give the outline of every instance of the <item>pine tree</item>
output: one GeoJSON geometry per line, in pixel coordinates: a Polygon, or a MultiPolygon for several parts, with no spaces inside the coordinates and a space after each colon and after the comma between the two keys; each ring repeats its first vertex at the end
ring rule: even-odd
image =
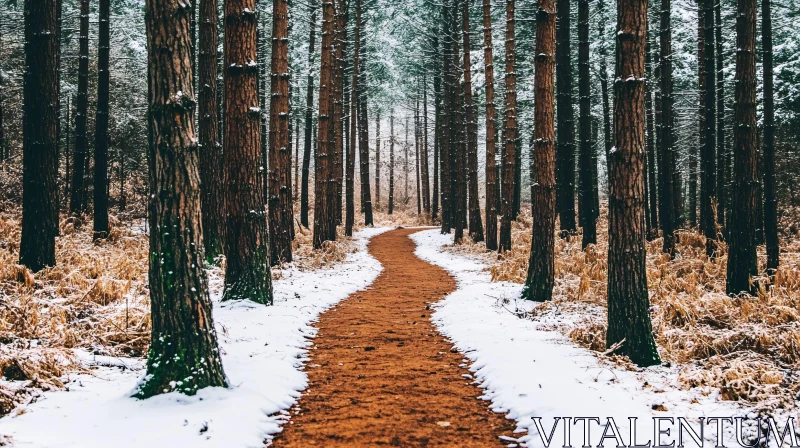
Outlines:
{"type": "Polygon", "coordinates": [[[763,59],[763,88],[764,110],[763,149],[764,179],[764,222],[767,256],[767,271],[773,275],[779,264],[779,252],[777,223],[777,200],[775,192],[775,171],[774,100],[772,24],[770,0],[762,0],[762,37],[763,59]]]}
{"type": "Polygon", "coordinates": [[[729,232],[729,252],[727,270],[726,290],[728,294],[739,294],[743,292],[755,292],[755,288],[751,281],[751,277],[757,274],[756,242],[756,229],[759,225],[757,213],[758,205],[758,160],[756,110],[756,0],[739,0],[737,4],[735,97],[733,199],[731,210],[736,210],[736,217],[728,222],[729,232]]]}
{"type": "MultiPolygon", "coordinates": [[[[376,130],[375,145],[376,143],[375,156],[375,199],[374,203],[375,209],[379,210],[381,209],[380,200],[380,169],[381,165],[380,158],[380,110],[377,110],[375,122],[376,130]]],[[[406,182],[406,198],[407,196],[407,180],[406,182]]]]}
{"type": "Polygon", "coordinates": [[[660,222],[663,235],[663,251],[671,256],[675,255],[675,237],[674,233],[676,221],[674,174],[673,119],[673,98],[671,32],[671,7],[670,0],[661,0],[660,47],[660,96],[661,110],[660,115],[659,162],[660,222]]]}
{"type": "Polygon", "coordinates": [[[658,229],[658,195],[656,169],[656,132],[654,128],[653,91],[653,84],[652,80],[653,70],[651,52],[651,40],[648,19],[648,30],[646,54],[646,71],[648,78],[646,85],[645,101],[647,138],[646,144],[647,156],[647,173],[649,198],[648,209],[648,238],[653,239],[657,237],[658,229]]]}
{"type": "Polygon", "coordinates": [[[193,48],[190,41],[190,9],[171,1],[147,0],[146,8],[149,78],[149,123],[150,139],[148,163],[151,195],[149,201],[150,241],[149,282],[152,328],[145,380],[138,386],[135,395],[140,398],[175,391],[190,395],[205,387],[227,385],[222,366],[213,322],[205,272],[202,267],[204,257],[202,236],[197,144],[194,125],[195,107],[192,70],[193,48]]]}
{"type": "Polygon", "coordinates": [[[560,227],[562,234],[572,233],[576,232],[575,213],[575,150],[574,119],[572,81],[573,77],[571,61],[570,12],[570,0],[557,0],[556,73],[556,83],[557,117],[556,186],[557,210],[560,220],[560,227]]]}
{"type": "Polygon", "coordinates": [[[394,149],[395,144],[394,125],[394,116],[392,112],[390,115],[390,139],[389,144],[390,148],[389,157],[390,157],[389,164],[389,173],[388,214],[392,216],[394,209],[394,168],[395,164],[394,149]]]}
{"type": "MultiPolygon", "coordinates": [[[[309,2],[310,15],[309,36],[309,46],[307,64],[307,72],[306,103],[304,129],[304,145],[302,174],[301,197],[300,219],[303,226],[309,228],[308,214],[309,210],[309,193],[310,171],[310,164],[312,149],[312,141],[314,133],[313,126],[313,108],[314,78],[312,68],[316,30],[316,9],[313,2],[309,2]]],[[[357,89],[357,84],[354,80],[354,89],[357,89]]],[[[354,94],[354,98],[358,94],[354,94]]]]}
{"type": "Polygon", "coordinates": [[[723,65],[724,61],[722,35],[721,10],[721,1],[717,1],[714,6],[715,22],[715,48],[716,64],[715,68],[716,76],[716,98],[717,102],[716,109],[717,161],[716,188],[718,196],[717,207],[717,223],[724,228],[726,224],[726,211],[729,206],[728,193],[730,157],[730,152],[726,144],[725,125],[725,108],[724,104],[725,94],[723,65]]]}
{"type": "Polygon", "coordinates": [[[224,214],[225,212],[222,163],[223,157],[222,146],[219,140],[219,104],[217,100],[217,60],[216,55],[218,44],[218,0],[201,0],[200,9],[198,68],[199,93],[198,98],[199,114],[199,166],[204,242],[206,261],[210,263],[223,253],[225,222],[224,214]]]}
{"type": "Polygon", "coordinates": [[[473,102],[470,51],[471,53],[470,34],[470,19],[469,10],[470,4],[469,0],[462,0],[462,19],[464,56],[463,60],[465,112],[467,128],[468,199],[469,221],[469,234],[474,243],[484,241],[483,227],[480,207],[478,177],[478,162],[477,151],[478,139],[477,134],[478,130],[477,117],[475,113],[473,102]]]}
{"type": "Polygon", "coordinates": [[[582,244],[583,249],[590,244],[597,244],[596,221],[600,211],[595,207],[598,201],[597,170],[596,156],[591,137],[591,96],[589,58],[589,0],[579,0],[578,5],[579,72],[579,112],[580,170],[580,209],[581,225],[583,229],[582,244]]]}
{"type": "Polygon", "coordinates": [[[99,6],[98,80],[98,90],[95,129],[94,199],[93,230],[95,239],[101,239],[107,237],[109,230],[108,203],[108,150],[109,138],[108,134],[109,114],[109,64],[110,42],[109,24],[110,18],[110,0],[99,0],[99,6]]]}
{"type": "Polygon", "coordinates": [[[288,36],[288,7],[287,0],[273,0],[272,20],[273,26],[270,76],[269,143],[268,205],[270,250],[270,262],[272,266],[292,261],[291,230],[293,223],[292,203],[290,181],[291,148],[289,138],[289,97],[288,36]]]}
{"type": "Polygon", "coordinates": [[[422,91],[423,98],[422,105],[422,122],[421,137],[422,141],[421,168],[423,204],[424,211],[429,213],[431,211],[430,194],[430,169],[429,165],[428,122],[428,108],[427,85],[427,72],[423,72],[422,91]]]}
{"type": "Polygon", "coordinates": [[[486,215],[486,249],[491,250],[497,250],[498,246],[497,237],[497,198],[495,194],[497,179],[496,149],[497,143],[495,139],[497,130],[496,125],[496,114],[493,57],[491,7],[491,0],[483,0],[483,26],[484,48],[484,71],[486,95],[486,168],[486,201],[485,205],[486,215]]]}
{"type": "Polygon", "coordinates": [[[716,187],[716,121],[715,74],[713,70],[715,62],[714,53],[714,27],[713,6],[714,0],[702,0],[703,8],[702,16],[704,35],[704,52],[703,56],[705,99],[704,97],[705,115],[704,120],[705,130],[704,144],[701,158],[704,192],[701,197],[703,213],[702,212],[703,223],[702,227],[706,240],[705,244],[707,256],[711,257],[715,256],[717,248],[716,241],[717,230],[716,215],[713,208],[717,202],[716,187]]]}
{"type": "Polygon", "coordinates": [[[258,72],[255,0],[225,0],[225,75],[224,79],[225,99],[224,165],[226,184],[226,223],[225,240],[226,270],[223,300],[248,299],[258,303],[271,304],[273,300],[269,259],[269,237],[263,190],[264,186],[263,176],[264,170],[261,147],[261,114],[257,89],[257,76],[258,72]]]}
{"type": "MultiPolygon", "coordinates": [[[[555,0],[539,0],[536,17],[536,48],[534,90],[535,109],[534,114],[534,148],[533,152],[535,173],[535,181],[532,187],[534,221],[533,219],[531,248],[527,278],[522,291],[523,298],[540,302],[551,301],[554,283],[554,251],[556,204],[556,166],[554,117],[555,113],[555,97],[554,74],[557,56],[556,39],[556,18],[557,14],[555,0]]],[[[510,174],[506,170],[505,177],[510,174]]]]}
{"type": "Polygon", "coordinates": [[[77,216],[86,210],[85,179],[88,146],[87,129],[88,103],[88,69],[89,47],[89,0],[80,0],[79,50],[78,69],[78,82],[76,102],[74,164],[73,170],[72,189],[70,199],[70,213],[77,216]]]}
{"type": "Polygon", "coordinates": [[[365,226],[373,226],[373,211],[371,197],[369,177],[369,148],[368,131],[366,69],[365,47],[366,39],[362,34],[364,30],[364,19],[362,19],[362,0],[356,0],[356,17],[354,43],[355,41],[353,71],[353,101],[358,101],[358,139],[360,166],[361,198],[363,209],[365,226]],[[365,69],[359,69],[362,64],[365,69]]]}
{"type": "Polygon", "coordinates": [[[611,153],[609,180],[610,187],[609,204],[608,307],[607,348],[619,346],[615,353],[626,355],[639,366],[648,366],[660,363],[652,332],[646,271],[644,198],[645,96],[645,59],[647,28],[647,0],[618,0],[617,4],[616,69],[614,123],[615,148],[611,153]]]}
{"type": "Polygon", "coordinates": [[[58,118],[60,88],[58,75],[60,55],[59,45],[61,4],[59,0],[24,0],[25,71],[23,97],[23,164],[22,231],[19,252],[19,262],[34,272],[56,264],[55,249],[55,238],[58,233],[58,133],[59,129],[58,118]]]}
{"type": "Polygon", "coordinates": [[[436,120],[440,123],[440,140],[439,158],[441,173],[440,179],[441,185],[441,204],[442,208],[441,225],[441,234],[448,234],[454,226],[453,219],[453,214],[454,203],[451,197],[451,175],[450,160],[451,144],[453,129],[452,123],[453,119],[452,113],[453,107],[453,70],[451,69],[452,59],[453,39],[451,35],[452,22],[451,17],[452,13],[451,8],[446,4],[442,4],[442,54],[440,67],[442,76],[442,97],[440,115],[436,120]]]}
{"type": "Polygon", "coordinates": [[[506,60],[505,77],[506,92],[505,96],[504,139],[502,189],[501,206],[500,251],[511,251],[511,222],[516,218],[513,214],[514,172],[517,133],[516,106],[515,38],[515,0],[506,0],[505,62],[506,60]]]}

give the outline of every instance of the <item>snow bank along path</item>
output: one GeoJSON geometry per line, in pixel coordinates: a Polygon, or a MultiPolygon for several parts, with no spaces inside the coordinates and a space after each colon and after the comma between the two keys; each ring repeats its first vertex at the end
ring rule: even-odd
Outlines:
{"type": "MultiPolygon", "coordinates": [[[[508,417],[516,419],[520,436],[518,442],[528,446],[543,447],[533,417],[540,417],[545,436],[549,437],[556,417],[599,417],[602,425],[607,423],[606,417],[613,417],[623,441],[631,446],[629,417],[638,417],[636,441],[642,444],[653,438],[653,417],[686,417],[699,434],[698,417],[741,415],[741,410],[733,403],[719,401],[714,393],[704,397],[699,391],[683,391],[676,387],[677,370],[664,367],[649,368],[642,372],[631,372],[599,364],[596,357],[556,331],[548,331],[540,328],[545,322],[518,318],[507,309],[519,308],[531,310],[536,304],[524,301],[514,302],[519,297],[522,285],[506,282],[492,282],[485,265],[476,259],[444,252],[443,246],[452,243],[452,235],[441,235],[438,229],[410,235],[417,244],[415,253],[421,258],[445,268],[457,279],[458,289],[434,306],[433,322],[443,334],[451,339],[457,349],[473,362],[470,369],[497,412],[508,412],[508,417]],[[502,307],[502,299],[508,299],[512,302],[502,307]]],[[[583,421],[571,425],[572,446],[583,446],[583,421]]],[[[596,447],[605,427],[591,422],[591,445],[596,447]]],[[[563,419],[554,430],[553,447],[563,446],[563,419]]],[[[677,420],[674,425],[664,422],[663,429],[672,428],[671,436],[664,436],[661,442],[677,441],[677,420]]],[[[715,446],[716,426],[705,428],[706,446],[715,446]]],[[[731,431],[725,431],[726,446],[738,446],[731,431]]],[[[697,447],[684,430],[684,440],[688,447],[697,447]]],[[[606,446],[615,447],[615,440],[605,440],[606,446]]]]}
{"type": "Polygon", "coordinates": [[[213,312],[222,354],[223,365],[231,388],[205,388],[192,398],[174,392],[142,401],[129,397],[137,382],[144,373],[144,363],[137,359],[112,358],[81,354],[87,365],[98,366],[89,374],[71,375],[67,382],[68,390],[43,394],[38,402],[27,406],[22,414],[0,419],[0,435],[11,436],[15,447],[58,448],[102,448],[251,447],[263,446],[265,438],[277,432],[288,415],[287,409],[296,401],[307,384],[306,374],[302,370],[310,340],[317,332],[311,325],[320,313],[349,295],[370,285],[382,270],[381,264],[366,252],[366,244],[371,237],[390,229],[363,229],[356,234],[358,250],[342,263],[330,269],[302,272],[290,267],[284,270],[282,278],[274,282],[275,304],[268,307],[244,301],[223,303],[219,301],[222,287],[221,277],[212,275],[210,279],[214,308],[213,312]]]}

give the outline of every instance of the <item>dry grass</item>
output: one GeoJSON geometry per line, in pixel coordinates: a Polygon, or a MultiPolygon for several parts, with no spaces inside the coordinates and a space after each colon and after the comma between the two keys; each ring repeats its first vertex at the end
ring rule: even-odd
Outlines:
{"type": "MultiPolygon", "coordinates": [[[[748,401],[764,408],[795,407],[800,387],[800,242],[796,237],[798,226],[791,224],[796,214],[784,214],[782,221],[781,266],[770,286],[763,278],[757,279],[760,285],[757,297],[730,297],[725,294],[727,248],[723,243],[718,258],[709,260],[705,253],[703,236],[693,231],[680,231],[677,256],[673,261],[661,252],[661,238],[647,243],[647,265],[654,334],[663,360],[678,366],[680,383],[686,388],[703,387],[708,391],[718,389],[723,399],[748,401]]],[[[580,236],[556,240],[554,300],[537,308],[526,317],[531,318],[557,310],[575,319],[562,319],[556,326],[580,345],[601,353],[606,351],[605,337],[607,288],[607,220],[604,212],[598,223],[599,244],[581,251],[580,236]]],[[[512,229],[513,251],[500,256],[486,252],[483,244],[468,243],[450,250],[479,253],[488,260],[493,280],[523,283],[526,277],[531,237],[531,213],[524,213],[512,229]]],[[[759,263],[763,271],[766,257],[762,246],[759,250],[759,263]]]]}

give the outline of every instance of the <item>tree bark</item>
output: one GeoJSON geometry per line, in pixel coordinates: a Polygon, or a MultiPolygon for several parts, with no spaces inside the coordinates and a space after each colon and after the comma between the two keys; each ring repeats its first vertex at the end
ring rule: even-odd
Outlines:
{"type": "Polygon", "coordinates": [[[325,241],[335,241],[336,234],[334,202],[335,184],[335,170],[334,91],[335,51],[333,38],[335,29],[335,21],[334,6],[331,1],[322,0],[322,19],[323,25],[322,32],[318,127],[318,146],[316,154],[315,175],[315,205],[314,216],[313,245],[315,249],[319,249],[325,241]]]}
{"type": "MultiPolygon", "coordinates": [[[[698,114],[697,118],[698,124],[698,147],[689,147],[689,214],[690,224],[694,227],[698,225],[697,194],[698,162],[698,153],[704,154],[706,134],[706,109],[705,62],[704,53],[705,49],[703,25],[703,0],[698,0],[697,4],[698,8],[698,42],[697,55],[698,77],[698,114]]],[[[706,211],[704,207],[704,202],[701,198],[700,221],[699,230],[702,232],[705,221],[703,214],[706,211]]],[[[701,178],[700,193],[701,197],[705,196],[705,178],[701,173],[700,178],[701,178]]],[[[701,172],[705,166],[700,166],[701,172]]]]}
{"type": "Polygon", "coordinates": [[[359,36],[360,18],[356,20],[355,31],[352,80],[350,86],[351,92],[349,104],[350,109],[349,120],[350,136],[348,142],[348,150],[346,164],[345,219],[345,236],[352,236],[355,217],[354,189],[355,163],[355,157],[357,144],[358,124],[358,68],[360,34],[359,36]]]}
{"type": "MultiPolygon", "coordinates": [[[[375,141],[376,145],[375,150],[375,200],[374,205],[376,210],[381,210],[380,197],[380,171],[381,166],[380,157],[380,109],[376,113],[376,117],[375,121],[376,131],[375,141]]],[[[407,192],[407,180],[406,182],[406,194],[407,192]]]]}
{"type": "Polygon", "coordinates": [[[200,6],[199,45],[199,121],[199,166],[203,230],[206,262],[212,263],[223,251],[225,224],[224,215],[225,211],[222,163],[223,157],[222,146],[219,140],[219,105],[217,99],[217,60],[216,55],[218,44],[218,7],[217,0],[202,0],[200,6]]]}
{"type": "Polygon", "coordinates": [[[268,204],[270,251],[270,262],[272,266],[292,261],[291,230],[293,219],[290,180],[291,147],[289,140],[289,78],[288,55],[288,7],[287,0],[273,0],[270,78],[269,140],[268,153],[269,157],[268,204]]]}
{"type": "Polygon", "coordinates": [[[58,180],[59,134],[58,113],[60,106],[59,64],[60,56],[59,38],[61,29],[59,20],[61,4],[59,0],[24,0],[25,65],[23,95],[23,166],[22,231],[19,252],[19,262],[35,273],[48,266],[55,266],[55,238],[58,233],[58,180]]]}
{"type": "Polygon", "coordinates": [[[354,54],[358,56],[354,60],[353,74],[354,96],[353,101],[358,101],[358,131],[360,168],[361,196],[363,207],[365,226],[373,226],[373,211],[371,197],[369,177],[369,151],[366,82],[365,69],[361,71],[359,65],[363,63],[366,68],[364,57],[365,51],[364,46],[366,39],[361,36],[364,24],[362,20],[362,0],[356,0],[356,18],[354,42],[355,42],[354,54]]]}
{"type": "Polygon", "coordinates": [[[269,237],[263,190],[264,186],[263,176],[264,172],[261,147],[261,114],[257,89],[258,75],[255,0],[225,0],[225,105],[224,164],[226,184],[226,215],[225,248],[226,262],[225,289],[222,300],[248,299],[258,303],[271,304],[273,299],[269,259],[269,237]]]}
{"type": "Polygon", "coordinates": [[[556,67],[557,50],[556,43],[556,0],[539,0],[536,16],[536,37],[534,91],[535,110],[534,115],[534,159],[535,177],[532,188],[533,212],[535,218],[533,222],[531,248],[527,278],[522,291],[523,298],[541,302],[552,300],[554,281],[554,256],[556,204],[556,166],[554,117],[555,113],[555,97],[554,74],[556,67]]]}
{"type": "Polygon", "coordinates": [[[729,222],[729,252],[726,288],[728,294],[755,293],[755,287],[751,283],[751,277],[757,274],[756,241],[756,229],[758,225],[758,159],[756,113],[756,0],[739,0],[737,4],[737,18],[735,96],[733,201],[731,209],[736,211],[736,217],[729,222]]]}
{"type": "Polygon", "coordinates": [[[88,69],[89,47],[89,0],[80,0],[80,16],[78,74],[78,82],[76,102],[75,129],[75,142],[73,176],[70,203],[70,213],[77,216],[86,210],[85,179],[88,146],[87,129],[88,103],[88,69]]]}
{"type": "Polygon", "coordinates": [[[462,4],[463,10],[462,19],[464,56],[463,60],[465,109],[467,128],[468,187],[469,231],[470,236],[474,242],[484,241],[484,234],[480,207],[478,177],[477,137],[478,125],[473,100],[471,74],[471,62],[470,58],[471,46],[470,41],[469,0],[463,0],[462,4]]]}
{"type": "Polygon", "coordinates": [[[647,0],[618,0],[616,69],[614,121],[615,125],[615,143],[610,162],[608,288],[608,312],[607,347],[619,346],[615,353],[628,356],[633,362],[642,367],[659,364],[660,360],[653,337],[650,317],[646,265],[644,199],[645,129],[645,59],[647,28],[647,0]]]}
{"type": "Polygon", "coordinates": [[[345,68],[344,57],[347,39],[346,23],[347,15],[347,3],[343,0],[336,0],[335,6],[336,10],[335,18],[336,22],[335,43],[336,47],[334,55],[335,59],[334,86],[334,120],[335,146],[334,169],[334,186],[335,202],[334,206],[335,222],[337,226],[342,224],[342,198],[344,166],[344,135],[345,131],[344,122],[344,88],[345,68]]]}
{"type": "Polygon", "coordinates": [[[717,160],[716,187],[718,196],[717,217],[718,224],[724,228],[726,224],[726,211],[729,207],[729,179],[730,153],[726,144],[725,133],[724,78],[721,12],[721,2],[717,1],[714,6],[715,18],[715,25],[716,91],[717,107],[716,105],[717,160]]]}
{"type": "Polygon", "coordinates": [[[414,125],[415,129],[415,167],[417,206],[417,213],[420,217],[422,212],[421,195],[420,168],[420,129],[419,98],[417,96],[415,108],[415,121],[414,125]]]}
{"type": "Polygon", "coordinates": [[[94,197],[93,230],[95,239],[101,239],[107,237],[109,230],[108,203],[108,148],[109,138],[108,134],[109,114],[109,63],[110,41],[109,29],[110,11],[110,0],[99,0],[98,69],[98,89],[96,118],[95,127],[94,197]]]}
{"type": "Polygon", "coordinates": [[[432,46],[434,53],[434,74],[433,78],[434,92],[434,140],[433,169],[432,202],[431,213],[432,221],[435,222],[439,214],[439,201],[440,187],[439,183],[440,155],[442,142],[441,131],[442,98],[441,85],[441,60],[439,40],[439,31],[438,26],[433,33],[433,41],[432,46]]]}
{"type": "Polygon", "coordinates": [[[574,114],[572,92],[572,79],[570,25],[570,0],[557,0],[556,70],[556,84],[557,116],[558,124],[557,128],[556,177],[556,191],[558,212],[562,235],[576,232],[575,213],[575,155],[574,114]]]}
{"type": "MultiPolygon", "coordinates": [[[[516,104],[515,40],[515,0],[506,0],[505,61],[506,59],[505,77],[506,87],[504,121],[505,130],[504,135],[503,168],[501,208],[502,212],[499,244],[501,252],[511,250],[511,222],[516,218],[513,214],[514,172],[517,133],[516,104]]],[[[552,8],[548,8],[548,12],[553,12],[552,8]]]]}
{"type": "Polygon", "coordinates": [[[137,387],[135,395],[141,399],[174,390],[192,396],[200,389],[211,386],[226,387],[226,379],[221,363],[208,293],[206,275],[202,264],[204,260],[200,197],[199,156],[194,124],[195,106],[192,69],[192,48],[190,40],[190,8],[166,0],[148,0],[146,6],[149,79],[149,184],[150,188],[149,211],[150,235],[149,282],[152,328],[145,380],[137,387]]]}
{"type": "Polygon", "coordinates": [[[493,57],[491,6],[491,0],[483,0],[483,26],[484,48],[484,71],[486,95],[486,163],[485,167],[486,185],[486,200],[485,204],[486,214],[486,249],[491,250],[497,250],[498,246],[497,235],[497,198],[495,194],[497,186],[496,165],[496,132],[497,134],[493,57]]]}
{"type": "Polygon", "coordinates": [[[717,246],[716,242],[717,234],[716,214],[714,208],[717,203],[716,186],[716,129],[715,125],[716,121],[715,74],[713,70],[715,62],[714,53],[714,27],[713,6],[714,0],[702,0],[703,6],[704,52],[703,70],[705,94],[704,104],[705,108],[704,129],[705,134],[702,158],[701,157],[703,181],[705,192],[702,197],[703,221],[703,230],[705,237],[706,254],[709,258],[716,256],[717,246]]]}
{"type": "Polygon", "coordinates": [[[389,165],[389,173],[388,214],[392,216],[394,209],[394,164],[395,166],[394,149],[395,140],[394,131],[394,116],[392,113],[390,116],[390,149],[389,158],[390,156],[389,165]]]}
{"type": "Polygon", "coordinates": [[[427,77],[427,72],[423,72],[422,94],[423,96],[422,109],[422,122],[421,135],[422,143],[421,148],[422,152],[421,159],[421,180],[423,200],[423,210],[427,213],[431,212],[430,193],[430,181],[429,156],[428,133],[428,114],[427,77]]]}
{"type": "Polygon", "coordinates": [[[441,186],[441,203],[442,207],[441,228],[441,234],[448,234],[454,226],[453,217],[454,202],[451,196],[451,174],[450,161],[451,143],[453,131],[452,126],[453,116],[451,115],[453,110],[453,71],[451,67],[454,40],[451,35],[452,27],[451,17],[453,13],[449,5],[442,3],[442,22],[443,26],[442,35],[442,58],[441,70],[443,83],[442,102],[440,117],[440,148],[439,153],[441,174],[440,178],[441,186]]]}
{"type": "Polygon", "coordinates": [[[762,32],[763,66],[764,125],[763,138],[764,188],[764,223],[767,257],[767,270],[772,276],[779,266],[779,248],[777,223],[777,200],[775,192],[775,166],[774,107],[773,56],[771,9],[770,0],[762,0],[762,32]]]}
{"type": "Polygon", "coordinates": [[[660,47],[660,81],[661,85],[660,94],[661,106],[660,147],[659,154],[661,159],[659,164],[660,186],[660,220],[663,236],[663,251],[673,257],[675,253],[675,237],[674,232],[676,222],[674,188],[673,105],[672,91],[673,87],[672,76],[671,21],[670,15],[671,11],[670,0],[661,0],[660,47]]]}
{"type": "MultiPolygon", "coordinates": [[[[649,200],[648,205],[648,239],[653,239],[657,237],[658,229],[658,194],[656,172],[656,133],[654,127],[654,116],[652,96],[653,82],[649,78],[646,86],[646,96],[645,100],[647,135],[646,147],[647,153],[647,172],[649,200]]],[[[650,32],[648,28],[647,46],[646,51],[646,71],[648,78],[652,77],[653,71],[651,52],[651,43],[650,32]]]]}
{"type": "Polygon", "coordinates": [[[312,150],[313,130],[313,99],[314,89],[313,60],[316,30],[316,9],[313,1],[309,3],[310,14],[309,35],[309,47],[307,63],[307,79],[306,102],[304,132],[304,145],[302,174],[301,197],[300,219],[303,226],[309,228],[308,214],[309,210],[309,193],[310,171],[310,163],[312,150]]]}
{"type": "Polygon", "coordinates": [[[596,208],[598,192],[597,185],[595,149],[592,144],[591,124],[591,97],[589,59],[589,0],[579,0],[578,5],[579,73],[579,104],[580,178],[581,190],[580,201],[582,205],[580,214],[583,228],[582,243],[583,248],[590,244],[597,244],[596,222],[599,212],[596,208]]]}

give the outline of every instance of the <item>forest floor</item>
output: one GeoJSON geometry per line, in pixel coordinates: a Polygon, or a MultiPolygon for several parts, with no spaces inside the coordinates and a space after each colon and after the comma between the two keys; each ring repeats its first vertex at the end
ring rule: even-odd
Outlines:
{"type": "Polygon", "coordinates": [[[445,446],[478,447],[502,446],[501,435],[511,439],[515,425],[500,414],[490,411],[488,403],[480,399],[482,392],[473,382],[462,355],[434,328],[430,320],[431,305],[456,290],[456,282],[445,270],[424,261],[414,255],[415,244],[408,236],[420,229],[398,229],[373,238],[368,247],[370,252],[385,268],[368,289],[356,293],[321,315],[306,370],[309,378],[309,387],[293,409],[291,419],[274,441],[274,447],[343,446],[445,446]]]}

